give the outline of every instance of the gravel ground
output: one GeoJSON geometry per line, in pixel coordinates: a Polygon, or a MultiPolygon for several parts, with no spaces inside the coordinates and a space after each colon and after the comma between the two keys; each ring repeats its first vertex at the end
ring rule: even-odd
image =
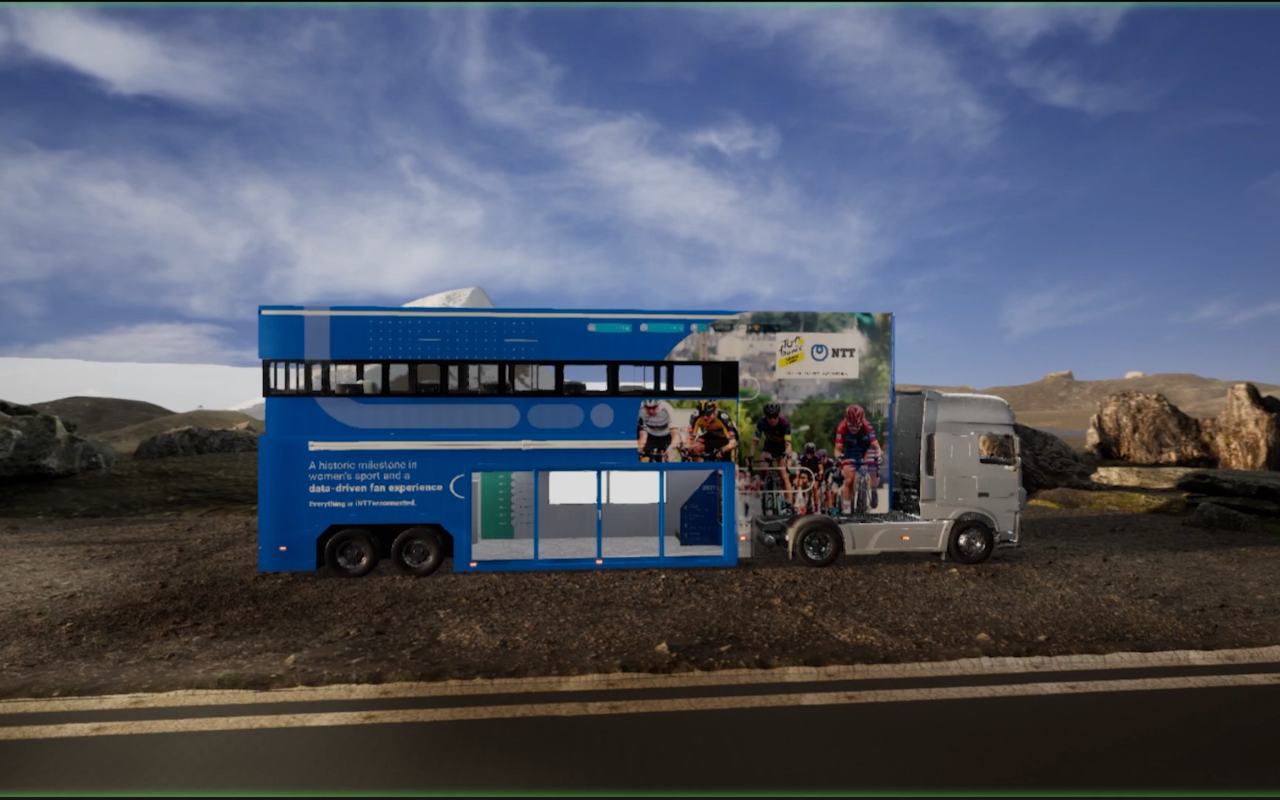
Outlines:
{"type": "Polygon", "coordinates": [[[1280,536],[1272,532],[1207,531],[1182,525],[1182,516],[1031,508],[1024,529],[1024,545],[977,567],[952,566],[926,554],[845,558],[826,570],[803,567],[778,555],[732,569],[454,575],[446,567],[426,580],[397,576],[385,563],[364,579],[347,580],[309,574],[263,575],[255,573],[255,517],[244,513],[63,519],[0,518],[0,697],[37,696],[215,687],[262,687],[455,678],[936,660],[981,655],[1025,655],[1243,647],[1280,644],[1280,536]]]}

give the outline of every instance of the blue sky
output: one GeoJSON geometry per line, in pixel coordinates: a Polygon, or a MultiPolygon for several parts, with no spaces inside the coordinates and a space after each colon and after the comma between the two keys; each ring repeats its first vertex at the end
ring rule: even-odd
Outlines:
{"type": "Polygon", "coordinates": [[[1062,368],[1086,379],[1171,371],[1280,383],[1280,8],[1028,6],[236,7],[38,6],[0,8],[0,355],[252,365],[258,303],[393,304],[456,286],[481,285],[503,306],[884,310],[897,313],[899,381],[984,386],[1024,382],[1062,368]]]}

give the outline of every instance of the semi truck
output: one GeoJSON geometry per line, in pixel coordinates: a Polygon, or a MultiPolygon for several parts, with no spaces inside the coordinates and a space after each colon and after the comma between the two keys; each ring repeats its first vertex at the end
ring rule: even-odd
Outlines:
{"type": "Polygon", "coordinates": [[[841,555],[870,555],[886,552],[930,552],[963,564],[977,564],[989,558],[997,548],[1018,546],[1021,533],[1021,516],[1027,495],[1022,486],[1020,442],[1014,430],[1014,414],[1006,401],[994,396],[926,390],[895,393],[892,436],[893,450],[890,507],[885,514],[807,514],[800,516],[755,514],[751,520],[751,546],[786,547],[788,556],[817,567],[833,564],[841,555]]]}

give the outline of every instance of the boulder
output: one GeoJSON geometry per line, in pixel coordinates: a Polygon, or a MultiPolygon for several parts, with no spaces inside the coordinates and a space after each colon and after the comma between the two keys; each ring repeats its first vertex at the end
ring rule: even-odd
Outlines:
{"type": "Polygon", "coordinates": [[[1224,408],[1211,427],[1206,430],[1206,437],[1216,456],[1220,467],[1224,469],[1247,470],[1280,470],[1280,402],[1277,398],[1261,395],[1255,385],[1248,383],[1237,383],[1229,390],[1224,408]]]}
{"type": "Polygon", "coordinates": [[[1228,508],[1239,512],[1258,516],[1280,518],[1280,502],[1249,497],[1234,497],[1193,494],[1186,496],[1186,504],[1190,506],[1197,506],[1204,503],[1210,503],[1228,508]]]}
{"type": "Polygon", "coordinates": [[[258,447],[258,436],[250,430],[242,429],[223,430],[188,426],[163,432],[142,440],[134,454],[135,458],[154,458],[221,453],[256,451],[258,447]]]}
{"type": "Polygon", "coordinates": [[[1141,378],[1145,377],[1145,373],[1142,371],[1133,370],[1135,371],[1129,371],[1125,373],[1124,378],[1125,380],[1132,379],[1141,378]]]}
{"type": "Polygon", "coordinates": [[[0,401],[0,480],[65,477],[86,471],[106,469],[114,462],[114,452],[107,446],[72,434],[57,416],[41,412],[31,407],[0,401]]]}
{"type": "Polygon", "coordinates": [[[1211,502],[1204,502],[1197,506],[1193,514],[1184,523],[1188,525],[1204,528],[1226,530],[1244,530],[1252,524],[1253,518],[1248,515],[1211,502]]]}
{"type": "Polygon", "coordinates": [[[1078,488],[1090,488],[1092,484],[1090,477],[1092,469],[1083,458],[1058,437],[1040,430],[1017,424],[1014,430],[1020,441],[1020,451],[1022,462],[1022,484],[1028,494],[1041,490],[1059,487],[1078,488]]]}
{"type": "Polygon", "coordinates": [[[1108,466],[1103,466],[1095,469],[1091,476],[1092,481],[1100,485],[1154,489],[1177,489],[1178,482],[1190,474],[1197,472],[1197,468],[1189,467],[1108,466]]]}
{"type": "Polygon", "coordinates": [[[1212,466],[1215,462],[1214,454],[1202,437],[1200,422],[1179,410],[1162,395],[1137,391],[1124,391],[1105,397],[1091,420],[1086,436],[1086,450],[1100,459],[1116,459],[1139,464],[1195,466],[1212,466]]]}
{"type": "Polygon", "coordinates": [[[1212,496],[1253,498],[1274,502],[1280,502],[1280,473],[1219,470],[1203,470],[1192,472],[1177,482],[1176,488],[1185,492],[1212,496]]]}
{"type": "Polygon", "coordinates": [[[1074,381],[1074,373],[1070,370],[1064,370],[1062,371],[1056,371],[1045,374],[1045,380],[1061,379],[1062,380],[1074,381]]]}

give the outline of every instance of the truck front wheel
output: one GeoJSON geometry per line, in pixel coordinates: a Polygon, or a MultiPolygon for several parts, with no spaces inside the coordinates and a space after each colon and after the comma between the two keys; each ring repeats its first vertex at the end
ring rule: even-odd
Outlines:
{"type": "Polygon", "coordinates": [[[822,567],[832,564],[840,555],[842,534],[838,526],[830,520],[819,517],[813,517],[803,522],[795,537],[795,547],[802,561],[811,566],[822,567]]]}
{"type": "Polygon", "coordinates": [[[950,559],[963,564],[977,564],[989,559],[994,549],[994,535],[988,526],[978,521],[965,521],[956,524],[950,537],[948,548],[948,555],[950,559]]]}

